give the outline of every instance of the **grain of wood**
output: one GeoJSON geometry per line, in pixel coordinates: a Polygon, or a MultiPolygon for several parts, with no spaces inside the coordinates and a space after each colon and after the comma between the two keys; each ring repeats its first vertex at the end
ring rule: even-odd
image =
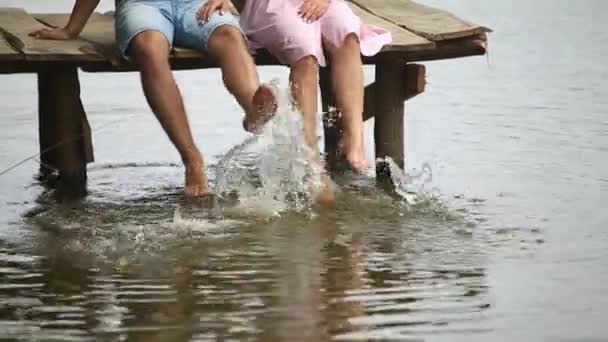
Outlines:
{"type": "MultiPolygon", "coordinates": [[[[103,14],[95,13],[91,16],[82,32],[79,36],[82,39],[92,43],[96,50],[109,60],[113,66],[122,67],[126,67],[127,62],[122,57],[116,46],[115,40],[114,21],[114,12],[110,12],[103,14]]],[[[56,27],[63,26],[69,19],[69,14],[34,14],[35,18],[52,27],[56,27]]],[[[201,59],[205,57],[203,53],[192,49],[188,49],[174,46],[171,55],[172,60],[181,59],[201,59]]]]}
{"type": "MultiPolygon", "coordinates": [[[[67,41],[38,40],[27,35],[32,31],[46,27],[61,27],[69,20],[69,14],[47,14],[29,15],[24,10],[15,8],[0,8],[0,29],[4,34],[0,36],[0,62],[4,61],[0,67],[0,72],[5,73],[34,72],[38,70],[47,70],[52,63],[59,62],[76,65],[91,71],[134,71],[133,67],[122,58],[116,48],[114,33],[114,18],[113,13],[100,14],[95,12],[78,39],[67,41]]],[[[463,57],[485,53],[485,48],[471,44],[466,40],[477,35],[484,38],[489,29],[472,24],[458,18],[449,13],[406,0],[353,0],[348,2],[354,12],[361,17],[364,22],[384,27],[391,31],[394,43],[384,47],[381,54],[363,59],[366,64],[376,64],[385,58],[403,59],[409,61],[428,60],[463,57]],[[466,38],[454,39],[462,36],[466,38]]],[[[171,65],[175,69],[215,68],[218,64],[199,51],[175,47],[171,56],[171,65]]],[[[258,65],[275,65],[280,63],[262,50],[255,58],[258,65]]]]}
{"type": "Polygon", "coordinates": [[[353,2],[349,4],[355,14],[360,17],[364,23],[382,27],[390,31],[393,39],[390,45],[385,46],[382,51],[403,51],[401,52],[414,51],[424,49],[429,49],[434,47],[434,43],[403,28],[366,11],[353,2]]]}
{"type": "MultiPolygon", "coordinates": [[[[92,14],[83,30],[79,35],[78,38],[88,43],[82,49],[91,53],[97,54],[102,56],[114,65],[119,65],[123,63],[122,58],[116,47],[114,29],[114,17],[112,11],[106,14],[94,13],[92,14]]],[[[40,22],[50,27],[62,27],[66,25],[70,16],[69,14],[32,14],[32,16],[40,22]]]]}
{"type": "Polygon", "coordinates": [[[79,39],[64,41],[43,40],[28,36],[30,32],[47,27],[31,16],[22,9],[14,8],[0,8],[0,27],[5,37],[12,46],[23,54],[26,60],[35,61],[52,61],[56,60],[67,61],[96,61],[104,59],[99,54],[95,53],[92,45],[79,39]]]}
{"type": "Polygon", "coordinates": [[[488,28],[468,22],[460,18],[449,12],[424,5],[408,0],[351,0],[355,3],[367,11],[375,15],[411,31],[430,40],[435,41],[466,37],[483,33],[492,32],[488,28]]]}

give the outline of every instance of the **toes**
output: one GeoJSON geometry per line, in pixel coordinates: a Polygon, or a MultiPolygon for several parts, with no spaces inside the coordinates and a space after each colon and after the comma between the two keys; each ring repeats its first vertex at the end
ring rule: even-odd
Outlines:
{"type": "Polygon", "coordinates": [[[252,101],[255,108],[257,112],[263,116],[273,116],[278,108],[276,96],[273,90],[269,86],[263,85],[258,88],[255,94],[252,101]]]}
{"type": "Polygon", "coordinates": [[[199,185],[190,185],[192,186],[187,186],[185,190],[185,195],[189,197],[193,197],[198,198],[203,197],[207,194],[207,190],[205,186],[199,185]]]}
{"type": "Polygon", "coordinates": [[[208,194],[205,187],[199,186],[198,186],[196,190],[196,197],[202,197],[208,194]]]}
{"type": "Polygon", "coordinates": [[[354,158],[348,158],[347,161],[350,167],[353,171],[359,172],[363,172],[367,169],[369,168],[369,164],[366,159],[354,158]]]}
{"type": "Polygon", "coordinates": [[[185,196],[190,197],[196,197],[194,190],[192,187],[186,187],[184,191],[185,196]]]}
{"type": "Polygon", "coordinates": [[[278,109],[278,105],[275,92],[269,85],[261,85],[253,96],[252,103],[252,113],[248,113],[243,123],[244,129],[249,132],[254,133],[263,127],[276,113],[278,109]]]}

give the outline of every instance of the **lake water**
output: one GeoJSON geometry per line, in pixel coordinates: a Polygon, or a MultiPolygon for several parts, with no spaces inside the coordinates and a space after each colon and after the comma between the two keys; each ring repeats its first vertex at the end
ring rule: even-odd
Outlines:
{"type": "MultiPolygon", "coordinates": [[[[233,340],[280,341],[361,340],[436,341],[608,341],[608,210],[608,64],[600,61],[608,54],[608,33],[601,29],[608,2],[597,0],[552,0],[493,2],[477,0],[449,1],[427,0],[428,4],[446,8],[469,20],[492,27],[488,56],[427,63],[429,90],[406,104],[406,170],[420,203],[413,205],[382,193],[370,178],[343,180],[336,210],[311,210],[288,199],[250,196],[249,206],[239,207],[220,201],[185,202],[179,194],[182,178],[177,156],[146,105],[136,74],[81,74],[83,100],[92,128],[97,160],[89,168],[89,198],[78,205],[64,206],[54,203],[34,179],[39,165],[33,160],[0,177],[0,340],[97,340],[196,341],[233,340]]],[[[218,71],[176,72],[196,136],[214,174],[223,174],[213,167],[234,147],[249,137],[241,129],[239,108],[222,86],[218,71]]],[[[0,170],[37,153],[37,113],[35,75],[1,75],[0,80],[0,170]]],[[[40,12],[68,11],[71,1],[0,0],[0,6],[17,6],[40,12]]],[[[287,81],[285,68],[262,68],[261,79],[287,81]]],[[[285,176],[270,169],[263,171],[274,177],[285,176]]],[[[111,9],[112,1],[105,1],[102,10],[111,9]]],[[[371,82],[373,70],[367,68],[366,77],[371,82]]],[[[374,124],[366,125],[369,137],[374,124]]]]}

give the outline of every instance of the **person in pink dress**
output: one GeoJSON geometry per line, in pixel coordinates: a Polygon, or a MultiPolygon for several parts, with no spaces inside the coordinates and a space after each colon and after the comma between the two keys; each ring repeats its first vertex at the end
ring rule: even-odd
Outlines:
{"type": "MultiPolygon", "coordinates": [[[[319,66],[331,65],[331,74],[337,109],[343,114],[343,134],[341,145],[343,156],[353,169],[361,171],[369,166],[365,153],[362,115],[364,94],[363,72],[361,55],[370,56],[377,53],[392,40],[390,32],[384,29],[362,23],[359,17],[354,14],[345,0],[245,0],[241,10],[240,25],[253,49],[265,48],[282,62],[291,68],[290,79],[295,100],[304,117],[304,132],[309,145],[317,151],[316,120],[318,97],[318,78],[319,66]]],[[[230,5],[227,0],[215,0],[223,6],[212,8],[214,0],[202,7],[199,13],[203,18],[212,10],[226,10],[230,5]]]]}

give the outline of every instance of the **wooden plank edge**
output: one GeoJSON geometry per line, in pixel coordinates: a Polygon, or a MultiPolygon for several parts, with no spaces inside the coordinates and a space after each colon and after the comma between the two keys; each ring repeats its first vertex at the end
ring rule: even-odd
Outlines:
{"type": "Polygon", "coordinates": [[[478,26],[474,28],[467,30],[438,34],[434,34],[422,32],[415,30],[402,26],[403,27],[418,35],[422,36],[435,42],[464,38],[493,32],[492,30],[486,27],[482,26],[478,26]]]}
{"type": "Polygon", "coordinates": [[[19,52],[15,50],[14,53],[0,53],[0,65],[6,63],[24,60],[24,56],[19,52]]]}
{"type": "Polygon", "coordinates": [[[16,53],[1,54],[0,52],[0,64],[6,63],[9,62],[19,61],[24,59],[24,56],[17,51],[14,52],[16,53]]]}
{"type": "Polygon", "coordinates": [[[413,62],[439,60],[478,56],[485,55],[487,52],[487,34],[479,34],[479,35],[436,42],[436,49],[419,51],[410,54],[405,58],[409,62],[413,62]]]}
{"type": "MultiPolygon", "coordinates": [[[[473,37],[469,37],[438,42],[433,48],[407,52],[397,51],[386,51],[370,57],[363,57],[364,64],[369,65],[379,64],[383,60],[389,58],[401,59],[405,62],[417,62],[478,56],[486,54],[486,34],[473,37]]],[[[52,70],[56,68],[76,65],[86,72],[130,72],[137,71],[131,64],[116,66],[107,61],[79,61],[75,62],[57,61],[42,61],[36,62],[19,60],[6,63],[0,63],[0,74],[29,73],[52,70]]],[[[197,53],[188,58],[174,58],[170,60],[173,70],[189,70],[211,68],[218,68],[217,64],[208,59],[204,59],[197,53]]],[[[277,60],[265,51],[254,57],[258,66],[277,66],[281,65],[277,60]]]]}
{"type": "MultiPolygon", "coordinates": [[[[451,40],[436,43],[433,48],[422,49],[415,51],[406,52],[400,51],[384,51],[376,55],[362,58],[364,64],[369,65],[376,65],[380,63],[384,60],[394,58],[403,60],[405,62],[416,62],[437,60],[469,57],[483,55],[486,53],[485,41],[474,39],[477,37],[468,37],[464,38],[451,40]]],[[[201,58],[202,54],[194,53],[189,57],[172,58],[170,61],[173,70],[189,70],[213,68],[218,68],[217,64],[208,59],[201,58]]],[[[121,67],[117,67],[107,63],[87,63],[82,66],[83,71],[90,72],[129,72],[136,71],[134,67],[130,65],[125,65],[121,67]]],[[[255,56],[256,65],[261,66],[282,66],[276,59],[266,52],[263,52],[255,56]]]]}

